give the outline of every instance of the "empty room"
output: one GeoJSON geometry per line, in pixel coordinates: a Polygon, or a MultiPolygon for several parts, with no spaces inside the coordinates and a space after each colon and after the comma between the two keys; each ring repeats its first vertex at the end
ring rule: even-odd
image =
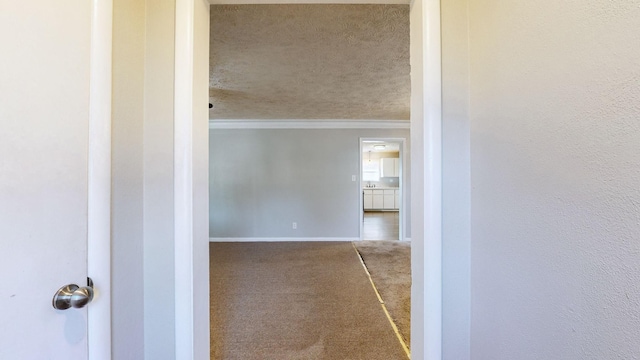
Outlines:
{"type": "Polygon", "coordinates": [[[211,5],[209,102],[210,222],[211,359],[407,359],[410,353],[410,128],[409,5],[211,5]],[[376,155],[396,158],[397,170],[384,173],[380,156],[365,163],[362,146],[372,139],[390,139],[388,151],[376,155]],[[368,186],[395,194],[389,209],[366,209],[368,186]],[[396,233],[385,237],[371,235],[371,214],[388,214],[393,220],[390,227],[378,223],[378,231],[396,233]],[[364,178],[363,166],[380,168],[375,178],[364,178]],[[402,153],[402,168],[397,162],[402,153]]]}

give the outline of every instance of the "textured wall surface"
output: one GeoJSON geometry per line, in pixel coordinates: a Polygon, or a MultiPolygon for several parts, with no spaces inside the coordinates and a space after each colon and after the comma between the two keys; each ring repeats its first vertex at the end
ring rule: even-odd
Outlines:
{"type": "Polygon", "coordinates": [[[640,10],[637,0],[554,1],[525,2],[487,0],[470,2],[471,196],[472,259],[471,352],[473,359],[639,359],[640,355],[640,88],[640,33],[638,29],[640,10]]]}
{"type": "Polygon", "coordinates": [[[410,94],[409,42],[409,5],[292,5],[212,5],[211,10],[210,67],[210,101],[215,106],[210,112],[210,118],[235,119],[372,119],[409,120],[410,94]]]}

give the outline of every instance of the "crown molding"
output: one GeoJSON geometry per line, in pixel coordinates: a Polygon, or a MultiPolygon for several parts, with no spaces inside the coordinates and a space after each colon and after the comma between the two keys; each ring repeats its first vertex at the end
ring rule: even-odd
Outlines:
{"type": "Polygon", "coordinates": [[[212,129],[410,129],[410,120],[365,120],[343,119],[290,119],[282,120],[260,119],[217,119],[213,120],[209,120],[209,128],[212,129]]]}

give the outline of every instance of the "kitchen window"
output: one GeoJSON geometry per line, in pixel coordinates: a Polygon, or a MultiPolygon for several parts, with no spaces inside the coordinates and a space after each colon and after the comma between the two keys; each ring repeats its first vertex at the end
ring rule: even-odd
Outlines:
{"type": "Polygon", "coordinates": [[[379,181],[380,179],[380,167],[378,162],[376,161],[367,160],[363,161],[363,169],[362,180],[365,181],[379,181]]]}

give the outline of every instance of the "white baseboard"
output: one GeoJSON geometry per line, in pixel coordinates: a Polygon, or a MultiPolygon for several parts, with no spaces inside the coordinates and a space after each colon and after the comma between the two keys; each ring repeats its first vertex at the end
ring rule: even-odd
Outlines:
{"type": "Polygon", "coordinates": [[[320,242],[341,242],[359,241],[359,238],[355,237],[336,238],[336,237],[327,238],[319,237],[312,237],[306,238],[294,237],[272,238],[259,237],[255,238],[237,238],[209,238],[209,242],[291,242],[304,241],[313,242],[311,241],[320,242]]]}

